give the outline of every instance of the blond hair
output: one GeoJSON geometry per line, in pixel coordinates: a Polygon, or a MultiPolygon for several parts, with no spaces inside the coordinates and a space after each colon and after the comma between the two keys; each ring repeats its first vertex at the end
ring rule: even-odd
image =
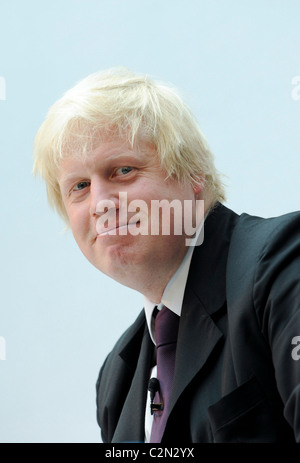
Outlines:
{"type": "Polygon", "coordinates": [[[220,174],[215,168],[213,156],[201,131],[193,115],[174,89],[155,81],[144,75],[138,75],[124,68],[115,68],[93,74],[84,79],[67,92],[51,107],[45,120],[38,131],[34,143],[34,172],[40,175],[46,183],[49,202],[68,223],[68,219],[62,199],[58,179],[60,161],[66,156],[86,155],[100,144],[103,137],[126,137],[133,147],[141,139],[149,142],[155,147],[162,166],[168,176],[174,176],[180,181],[189,181],[193,184],[202,184],[212,204],[226,200],[220,174]]]}

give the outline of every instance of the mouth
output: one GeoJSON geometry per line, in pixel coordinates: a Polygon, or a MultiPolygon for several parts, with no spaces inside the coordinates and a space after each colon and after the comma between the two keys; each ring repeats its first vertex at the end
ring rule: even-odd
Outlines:
{"type": "Polygon", "coordinates": [[[128,223],[107,229],[105,229],[101,232],[97,234],[97,238],[109,235],[112,236],[120,236],[118,235],[124,236],[128,234],[131,234],[130,229],[134,229],[139,228],[140,221],[139,221],[132,223],[128,223]]]}

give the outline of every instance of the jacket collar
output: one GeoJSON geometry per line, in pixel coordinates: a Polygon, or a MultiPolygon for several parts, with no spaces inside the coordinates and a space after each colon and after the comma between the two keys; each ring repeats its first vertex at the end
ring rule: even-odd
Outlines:
{"type": "Polygon", "coordinates": [[[213,320],[226,306],[226,267],[231,235],[238,216],[222,205],[218,205],[210,214],[205,223],[203,244],[195,248],[189,274],[189,278],[186,287],[178,335],[176,361],[174,377],[174,384],[170,407],[173,407],[186,387],[206,363],[217,344],[222,339],[223,335],[213,320]]]}

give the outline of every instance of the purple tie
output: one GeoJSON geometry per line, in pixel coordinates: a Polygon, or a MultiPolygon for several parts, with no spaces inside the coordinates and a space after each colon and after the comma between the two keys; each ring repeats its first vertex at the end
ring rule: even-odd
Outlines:
{"type": "Polygon", "coordinates": [[[177,337],[179,322],[179,316],[164,306],[158,313],[155,320],[155,332],[157,351],[157,376],[158,377],[160,389],[153,400],[157,403],[163,403],[163,411],[154,411],[150,442],[155,443],[160,443],[165,427],[169,412],[169,406],[174,373],[176,346],[177,337]]]}

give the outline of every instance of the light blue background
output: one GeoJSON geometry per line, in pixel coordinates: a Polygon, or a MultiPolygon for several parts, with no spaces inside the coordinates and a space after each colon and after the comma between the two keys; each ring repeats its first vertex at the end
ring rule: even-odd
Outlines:
{"type": "Polygon", "coordinates": [[[70,232],[64,235],[62,221],[48,208],[44,185],[32,177],[32,145],[34,136],[50,105],[81,78],[100,69],[122,65],[175,84],[197,117],[215,155],[217,167],[227,175],[228,206],[236,210],[264,216],[272,216],[299,209],[300,137],[299,131],[300,101],[292,98],[292,79],[300,74],[300,1],[290,0],[114,0],[12,0],[0,2],[0,75],[6,79],[6,100],[0,100],[1,224],[1,278],[0,335],[6,340],[6,361],[0,361],[0,442],[100,442],[100,436],[95,417],[95,384],[100,366],[119,335],[135,318],[142,307],[142,297],[102,275],[88,263],[77,248],[70,232]]]}

